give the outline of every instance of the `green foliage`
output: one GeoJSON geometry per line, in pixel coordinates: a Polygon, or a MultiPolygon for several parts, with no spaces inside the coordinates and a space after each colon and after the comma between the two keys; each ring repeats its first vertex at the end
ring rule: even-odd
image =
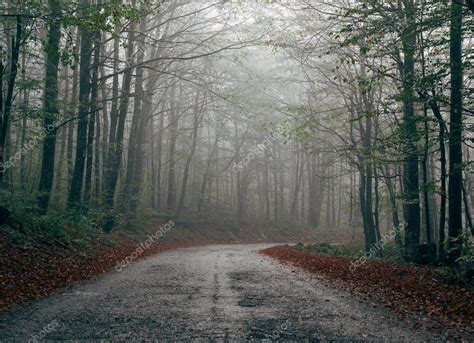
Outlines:
{"type": "Polygon", "coordinates": [[[26,220],[30,221],[34,215],[37,210],[37,193],[33,192],[27,192],[19,191],[14,193],[8,190],[0,188],[0,206],[8,208],[11,212],[13,217],[20,219],[26,220]]]}
{"type": "Polygon", "coordinates": [[[67,245],[67,241],[73,241],[77,240],[83,242],[85,246],[93,239],[103,234],[97,224],[100,220],[100,212],[92,211],[87,215],[76,211],[63,211],[59,213],[52,212],[46,215],[38,215],[37,198],[37,192],[21,192],[13,193],[4,189],[0,191],[0,206],[10,209],[11,215],[7,223],[0,229],[12,240],[13,244],[20,245],[27,242],[33,243],[42,242],[47,242],[54,244],[61,242],[67,245]]]}
{"type": "Polygon", "coordinates": [[[25,77],[22,77],[17,80],[16,87],[20,90],[26,90],[37,91],[42,89],[43,85],[43,81],[40,79],[30,78],[25,75],[25,77]]]}
{"type": "MultiPolygon", "coordinates": [[[[361,244],[355,245],[336,245],[323,242],[325,243],[315,244],[315,245],[299,243],[295,246],[296,249],[312,253],[333,256],[359,258],[365,255],[365,249],[361,244]]],[[[400,248],[396,244],[395,242],[387,242],[382,250],[380,256],[371,256],[371,258],[378,259],[382,259],[386,261],[402,263],[403,261],[403,254],[400,248]]]]}
{"type": "Polygon", "coordinates": [[[93,212],[86,215],[83,212],[75,210],[68,210],[61,216],[61,220],[64,225],[69,228],[76,231],[80,230],[84,235],[90,235],[101,231],[99,227],[98,223],[100,223],[100,212],[93,212]]]}
{"type": "Polygon", "coordinates": [[[471,261],[470,268],[455,266],[456,267],[448,266],[443,266],[434,268],[432,272],[435,278],[447,283],[460,284],[470,287],[473,287],[474,273],[474,267],[471,261]]]}
{"type": "Polygon", "coordinates": [[[37,217],[33,217],[30,226],[29,224],[30,229],[36,231],[42,235],[46,240],[50,240],[59,239],[65,238],[66,234],[65,228],[60,218],[56,216],[39,216],[37,217]]]}
{"type": "Polygon", "coordinates": [[[342,247],[335,246],[328,243],[322,243],[315,245],[305,245],[300,243],[294,247],[298,248],[297,249],[308,252],[333,256],[353,256],[353,252],[351,252],[347,250],[342,247]]]}
{"type": "Polygon", "coordinates": [[[402,246],[397,245],[395,241],[391,241],[386,244],[381,252],[382,253],[381,258],[386,261],[394,262],[399,263],[403,263],[405,262],[404,255],[404,251],[402,246]]]}
{"type": "MultiPolygon", "coordinates": [[[[458,245],[460,249],[460,255],[456,262],[457,262],[457,266],[464,277],[472,273],[471,277],[474,277],[474,245],[472,241],[470,233],[463,232],[457,239],[461,242],[458,245]]],[[[449,249],[448,252],[449,255],[449,249]]]]}
{"type": "MultiPolygon", "coordinates": [[[[472,287],[474,286],[474,246],[471,235],[467,233],[464,233],[456,240],[460,241],[453,244],[459,251],[459,256],[455,262],[455,264],[449,265],[443,265],[434,269],[434,275],[443,280],[450,283],[460,283],[472,287]]],[[[448,256],[454,248],[447,249],[448,256]]]]}
{"type": "Polygon", "coordinates": [[[26,236],[15,228],[12,227],[8,225],[3,225],[3,227],[0,227],[1,231],[3,231],[11,240],[13,245],[19,246],[23,244],[24,244],[27,239],[27,236],[26,236]]]}
{"type": "Polygon", "coordinates": [[[144,13],[150,12],[151,8],[150,2],[145,0],[139,1],[136,6],[129,4],[124,4],[120,1],[115,0],[99,6],[92,6],[88,8],[75,7],[71,9],[72,15],[63,17],[63,24],[65,28],[76,26],[85,26],[95,32],[100,31],[114,34],[116,30],[122,29],[126,26],[128,21],[136,21],[140,19],[144,13]]]}

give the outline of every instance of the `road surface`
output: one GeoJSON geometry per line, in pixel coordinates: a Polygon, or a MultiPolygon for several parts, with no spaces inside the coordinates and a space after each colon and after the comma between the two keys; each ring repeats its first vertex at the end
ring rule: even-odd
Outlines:
{"type": "Polygon", "coordinates": [[[22,342],[38,340],[55,341],[192,341],[243,341],[247,340],[292,341],[388,341],[392,342],[429,340],[436,338],[425,332],[417,331],[398,321],[385,309],[351,298],[349,294],[329,287],[325,282],[293,268],[282,266],[267,257],[254,252],[267,246],[260,245],[234,245],[230,246],[211,246],[178,250],[159,254],[134,264],[120,272],[115,271],[90,281],[75,286],[60,293],[27,306],[0,313],[0,341],[22,342]]]}

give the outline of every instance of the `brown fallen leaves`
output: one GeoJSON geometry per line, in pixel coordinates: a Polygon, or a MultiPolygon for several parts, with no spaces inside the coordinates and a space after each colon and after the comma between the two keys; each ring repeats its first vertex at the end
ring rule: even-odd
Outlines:
{"type": "Polygon", "coordinates": [[[269,256],[281,262],[302,268],[308,272],[325,276],[330,280],[339,281],[339,285],[353,293],[371,299],[388,307],[401,316],[408,314],[418,317],[420,322],[427,322],[423,319],[429,318],[432,322],[430,326],[452,328],[474,334],[474,293],[457,285],[447,285],[435,280],[427,267],[405,266],[378,261],[369,261],[352,271],[350,269],[352,259],[348,258],[320,255],[299,251],[288,246],[279,246],[260,251],[265,255],[269,256]]]}
{"type": "MultiPolygon", "coordinates": [[[[88,279],[114,269],[117,264],[137,249],[137,243],[121,239],[114,248],[100,241],[93,241],[92,245],[86,249],[66,249],[60,246],[54,245],[47,247],[43,245],[36,246],[26,245],[21,248],[11,246],[6,237],[0,237],[0,309],[9,308],[19,304],[26,303],[38,298],[44,297],[67,286],[73,282],[88,279]]],[[[139,256],[137,260],[162,251],[197,245],[192,243],[182,244],[155,244],[139,256]]]]}

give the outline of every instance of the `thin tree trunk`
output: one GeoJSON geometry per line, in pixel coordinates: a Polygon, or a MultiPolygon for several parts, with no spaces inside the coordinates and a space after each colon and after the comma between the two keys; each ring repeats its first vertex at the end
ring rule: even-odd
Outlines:
{"type": "Polygon", "coordinates": [[[189,177],[189,169],[197,147],[198,136],[199,130],[199,126],[203,117],[202,108],[200,111],[198,104],[200,93],[199,91],[196,96],[194,108],[193,130],[192,133],[192,144],[191,149],[187,157],[183,174],[182,186],[177,209],[177,216],[179,217],[183,209],[185,200],[188,179],[189,177]]]}
{"type": "MultiPolygon", "coordinates": [[[[131,87],[134,68],[133,63],[136,24],[132,21],[129,28],[128,39],[128,43],[126,57],[128,62],[123,75],[122,89],[120,97],[117,122],[117,130],[115,135],[109,139],[108,162],[107,180],[105,185],[104,198],[104,204],[110,212],[107,218],[104,227],[104,232],[111,232],[115,224],[114,205],[115,193],[122,160],[124,132],[125,130],[125,123],[128,111],[131,87]]],[[[110,130],[115,131],[112,122],[110,130]]],[[[135,6],[135,1],[132,1],[132,5],[135,6]]]]}
{"type": "MultiPolygon", "coordinates": [[[[88,123],[87,145],[86,149],[87,159],[86,167],[84,200],[87,208],[90,206],[90,202],[92,190],[92,178],[94,158],[94,134],[96,130],[96,117],[98,117],[98,81],[100,57],[101,47],[100,34],[96,34],[94,45],[94,57],[92,73],[91,98],[90,107],[90,111],[88,123]]],[[[99,133],[96,138],[98,144],[100,144],[99,137],[99,133]]]]}
{"type": "Polygon", "coordinates": [[[174,213],[176,209],[176,174],[175,170],[176,164],[175,156],[176,150],[176,144],[178,136],[178,115],[176,112],[175,92],[173,87],[171,94],[171,108],[169,116],[170,126],[169,142],[168,163],[168,186],[166,202],[167,210],[168,214],[174,213]]]}
{"type": "MultiPolygon", "coordinates": [[[[439,228],[438,253],[438,257],[441,261],[445,259],[445,234],[446,212],[447,191],[446,187],[447,173],[447,162],[445,142],[446,126],[439,107],[436,101],[432,98],[428,100],[428,105],[431,109],[438,123],[439,129],[438,141],[440,152],[440,168],[441,172],[440,181],[440,211],[439,228]]],[[[422,95],[424,101],[427,99],[427,95],[422,95]]]]}
{"type": "Polygon", "coordinates": [[[4,176],[7,169],[5,164],[6,160],[6,146],[8,130],[10,125],[10,119],[14,95],[14,90],[17,77],[19,57],[23,33],[22,15],[18,15],[16,19],[16,34],[11,43],[11,52],[10,71],[7,84],[6,96],[4,99],[3,80],[3,75],[5,74],[6,68],[3,63],[3,59],[0,59],[0,114],[1,112],[0,121],[0,167],[0,185],[4,180],[4,176]]]}
{"type": "MultiPolygon", "coordinates": [[[[76,155],[74,169],[68,199],[68,208],[78,208],[81,202],[81,194],[83,186],[85,166],[87,139],[87,131],[90,100],[91,83],[90,79],[92,48],[93,38],[92,31],[85,25],[80,27],[81,43],[80,61],[79,94],[79,108],[77,133],[76,142],[76,155]]],[[[83,9],[83,15],[86,16],[89,4],[89,0],[81,0],[81,6],[83,9]]]]}
{"type": "MultiPolygon", "coordinates": [[[[68,179],[67,183],[68,193],[70,192],[70,188],[72,181],[74,169],[74,137],[75,123],[72,119],[76,110],[77,98],[78,94],[79,72],[79,67],[77,63],[75,63],[73,74],[72,89],[71,100],[68,106],[68,119],[69,121],[67,125],[67,157],[68,179]]],[[[77,44],[81,44],[80,42],[81,40],[79,32],[77,34],[77,44]]],[[[74,51],[74,55],[78,55],[76,51],[74,51]]]]}
{"type": "MultiPolygon", "coordinates": [[[[57,168],[57,172],[55,180],[54,192],[56,193],[57,198],[61,192],[63,181],[63,177],[65,157],[66,151],[67,131],[65,127],[62,127],[60,130],[61,135],[60,149],[57,168]]],[[[62,99],[63,103],[67,104],[69,101],[69,68],[66,66],[64,66],[64,72],[62,77],[64,80],[64,95],[62,99]]]]}

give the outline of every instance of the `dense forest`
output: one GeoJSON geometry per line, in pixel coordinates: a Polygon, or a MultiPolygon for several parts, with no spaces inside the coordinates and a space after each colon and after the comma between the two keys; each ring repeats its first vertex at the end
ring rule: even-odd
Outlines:
{"type": "Polygon", "coordinates": [[[474,204],[473,154],[473,2],[418,0],[380,1],[320,1],[60,0],[1,0],[0,5],[0,142],[2,223],[40,221],[47,226],[67,213],[88,220],[106,233],[158,218],[218,226],[222,224],[263,226],[306,227],[317,233],[322,227],[363,237],[367,251],[379,243],[384,233],[398,227],[396,240],[407,261],[443,261],[454,263],[464,256],[474,229],[471,212],[474,204]]]}
{"type": "Polygon", "coordinates": [[[102,342],[209,341],[400,342],[473,341],[474,333],[474,0],[0,0],[0,341],[73,341],[102,342]]]}

